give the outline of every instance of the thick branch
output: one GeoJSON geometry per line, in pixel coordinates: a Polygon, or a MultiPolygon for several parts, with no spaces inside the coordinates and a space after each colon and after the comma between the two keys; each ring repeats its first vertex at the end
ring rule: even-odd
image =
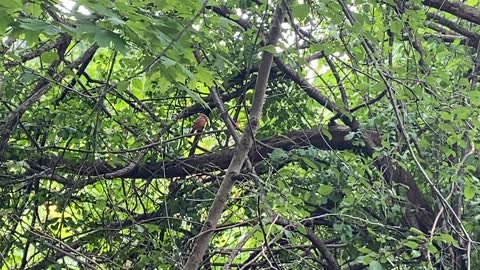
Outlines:
{"type": "Polygon", "coordinates": [[[31,50],[21,55],[21,59],[20,61],[16,61],[10,62],[5,64],[5,68],[7,68],[8,69],[35,58],[41,55],[41,54],[45,52],[50,51],[55,48],[62,47],[62,45],[66,44],[66,40],[71,38],[68,34],[64,33],[57,39],[48,43],[46,43],[39,47],[33,50],[31,50]]]}
{"type": "MultiPolygon", "coordinates": [[[[253,164],[263,161],[275,148],[282,149],[286,151],[304,147],[316,146],[318,149],[329,150],[362,150],[359,146],[354,145],[353,141],[347,141],[344,137],[351,131],[349,127],[342,126],[329,127],[328,131],[332,136],[331,140],[317,129],[295,131],[263,140],[259,143],[255,144],[256,147],[250,151],[249,157],[253,164]]],[[[181,177],[204,172],[211,172],[221,170],[225,170],[228,166],[234,154],[235,149],[225,149],[211,153],[193,156],[189,158],[179,159],[167,162],[162,161],[147,163],[126,174],[121,178],[137,178],[141,179],[158,178],[168,178],[181,177]]],[[[37,165],[33,160],[29,162],[33,168],[38,166],[52,167],[56,164],[62,167],[57,169],[83,176],[95,176],[100,174],[104,174],[119,170],[124,167],[113,167],[104,162],[100,161],[88,163],[83,160],[74,161],[66,160],[58,160],[58,157],[53,156],[39,160],[37,165]]]]}
{"type": "Polygon", "coordinates": [[[447,0],[423,0],[423,4],[449,13],[458,17],[474,23],[480,26],[480,10],[477,9],[471,6],[469,6],[457,1],[452,3],[447,0]]]}
{"type": "Polygon", "coordinates": [[[450,29],[460,34],[469,38],[474,39],[478,41],[480,39],[480,35],[477,33],[470,31],[456,23],[441,16],[440,15],[427,12],[426,14],[427,18],[433,20],[439,24],[449,28],[450,29]]]}

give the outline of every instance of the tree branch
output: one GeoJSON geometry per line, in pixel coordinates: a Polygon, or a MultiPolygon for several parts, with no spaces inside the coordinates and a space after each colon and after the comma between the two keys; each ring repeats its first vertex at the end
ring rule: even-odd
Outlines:
{"type": "MultiPolygon", "coordinates": [[[[250,151],[249,157],[254,165],[264,160],[276,148],[288,151],[300,148],[313,146],[323,150],[346,150],[363,151],[364,149],[350,140],[345,140],[345,136],[352,131],[350,128],[343,126],[331,126],[327,131],[332,135],[331,140],[318,129],[293,131],[289,133],[273,137],[260,141],[256,145],[255,149],[250,151]]],[[[222,170],[227,168],[234,154],[235,149],[223,149],[212,153],[197,155],[189,158],[185,158],[168,161],[151,162],[138,167],[134,170],[120,177],[121,178],[134,178],[138,179],[183,177],[194,174],[205,173],[222,170]]],[[[88,162],[80,159],[74,160],[66,160],[56,156],[53,155],[49,156],[45,156],[38,160],[30,160],[29,163],[32,168],[52,167],[57,164],[58,168],[55,170],[86,176],[96,176],[120,170],[124,166],[112,166],[111,164],[101,161],[88,162]]],[[[93,181],[77,182],[75,186],[94,183],[99,179],[93,181]]]]}
{"type": "Polygon", "coordinates": [[[358,129],[359,125],[356,120],[352,120],[346,115],[344,110],[343,110],[327,97],[320,92],[306,80],[297,73],[292,69],[282,62],[279,58],[275,58],[275,63],[281,71],[285,73],[288,77],[300,86],[305,92],[309,96],[315,100],[320,104],[332,112],[336,113],[341,115],[341,119],[343,122],[354,130],[358,129]]]}
{"type": "Polygon", "coordinates": [[[458,24],[439,15],[434,13],[426,12],[426,14],[427,18],[432,20],[438,23],[439,24],[444,26],[460,34],[469,38],[474,39],[478,41],[480,39],[480,35],[477,33],[468,30],[458,24]]]}
{"type": "Polygon", "coordinates": [[[477,9],[471,6],[466,5],[460,2],[455,2],[453,3],[447,0],[424,0],[423,3],[424,5],[438,9],[444,11],[473,23],[480,25],[480,10],[477,9]]]}
{"type": "MultiPolygon", "coordinates": [[[[324,242],[317,237],[311,228],[306,228],[306,233],[305,235],[310,241],[318,250],[326,260],[328,265],[327,270],[339,270],[340,268],[334,256],[330,251],[324,242]]],[[[275,223],[284,227],[290,230],[297,230],[294,224],[288,220],[278,215],[271,218],[275,223]]]]}
{"type": "MultiPolygon", "coordinates": [[[[242,136],[240,142],[237,146],[227,171],[210,209],[204,228],[197,237],[192,251],[184,267],[187,270],[195,270],[199,268],[202,258],[206,251],[213,232],[217,225],[234,184],[235,176],[239,174],[242,167],[253,144],[254,137],[260,121],[263,105],[265,101],[265,94],[271,67],[273,60],[273,54],[264,50],[255,87],[255,92],[249,117],[249,127],[247,127],[245,132],[242,136]]],[[[286,6],[282,4],[277,7],[268,36],[269,39],[268,44],[275,45],[279,39],[281,34],[281,27],[280,25],[284,18],[286,6]]]]}

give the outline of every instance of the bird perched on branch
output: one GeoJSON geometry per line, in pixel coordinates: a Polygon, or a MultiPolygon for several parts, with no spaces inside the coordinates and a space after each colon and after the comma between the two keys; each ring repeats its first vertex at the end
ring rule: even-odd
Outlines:
{"type": "Polygon", "coordinates": [[[194,122],[192,126],[192,130],[191,130],[190,134],[192,134],[203,131],[207,123],[208,117],[204,113],[200,113],[200,114],[194,122]]]}
{"type": "Polygon", "coordinates": [[[193,156],[195,154],[195,150],[202,136],[201,132],[203,131],[207,123],[208,117],[203,113],[199,113],[201,114],[197,117],[192,126],[192,129],[190,133],[192,136],[195,135],[190,152],[189,151],[189,156],[193,156]]]}

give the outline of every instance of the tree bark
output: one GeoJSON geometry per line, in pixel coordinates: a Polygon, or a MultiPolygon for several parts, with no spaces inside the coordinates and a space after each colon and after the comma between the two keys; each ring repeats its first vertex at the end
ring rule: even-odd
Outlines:
{"type": "MultiPolygon", "coordinates": [[[[241,138],[240,142],[237,146],[231,162],[213,203],[211,207],[203,229],[195,240],[193,250],[183,268],[187,270],[194,270],[199,268],[202,258],[206,251],[213,233],[213,229],[215,229],[217,225],[234,184],[234,176],[238,175],[253,144],[256,131],[258,127],[265,98],[265,94],[273,58],[273,54],[264,50],[262,57],[255,88],[255,95],[253,99],[251,110],[249,114],[249,125],[241,138]]],[[[281,23],[285,15],[286,6],[280,3],[275,12],[268,36],[269,38],[268,44],[272,46],[276,44],[281,34],[281,23]]]]}
{"type": "Polygon", "coordinates": [[[480,10],[472,6],[467,5],[457,1],[453,3],[447,0],[424,0],[423,3],[424,5],[435,8],[440,10],[445,11],[453,15],[466,20],[467,21],[474,23],[478,25],[480,24],[480,10]]]}

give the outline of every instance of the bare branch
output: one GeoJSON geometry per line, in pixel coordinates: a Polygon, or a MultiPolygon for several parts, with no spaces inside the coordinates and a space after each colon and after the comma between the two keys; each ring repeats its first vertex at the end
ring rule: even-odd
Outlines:
{"type": "Polygon", "coordinates": [[[343,115],[340,117],[344,123],[354,130],[358,129],[359,125],[357,121],[351,118],[345,114],[345,111],[340,108],[337,104],[332,101],[327,97],[320,92],[306,80],[297,73],[292,69],[282,62],[279,58],[275,58],[275,62],[279,69],[287,75],[291,79],[296,83],[304,90],[306,94],[315,100],[320,104],[329,110],[337,114],[343,115]]]}
{"type": "MultiPolygon", "coordinates": [[[[306,233],[305,235],[319,251],[325,259],[327,261],[328,265],[327,269],[332,270],[339,270],[340,268],[334,256],[330,251],[324,242],[317,237],[311,228],[306,228],[306,233]]],[[[297,226],[288,220],[278,215],[271,217],[272,221],[277,224],[287,228],[290,230],[296,230],[297,226]]]]}

